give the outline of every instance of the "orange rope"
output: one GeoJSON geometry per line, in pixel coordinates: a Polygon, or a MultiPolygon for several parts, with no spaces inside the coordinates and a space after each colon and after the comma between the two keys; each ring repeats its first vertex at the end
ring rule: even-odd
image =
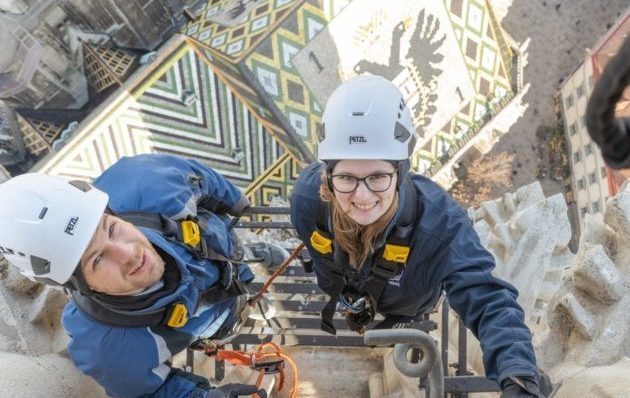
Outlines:
{"type": "MultiPolygon", "coordinates": [[[[281,351],[279,345],[269,342],[261,344],[256,351],[252,353],[237,350],[233,351],[218,349],[216,352],[216,359],[227,361],[234,365],[254,367],[257,363],[259,364],[266,359],[281,359],[289,363],[292,369],[294,377],[292,385],[291,398],[297,398],[298,384],[298,370],[297,365],[291,357],[281,351]],[[271,347],[274,352],[263,352],[266,347],[271,347]]],[[[296,247],[292,253],[268,279],[257,293],[248,299],[248,305],[253,306],[261,299],[275,279],[285,271],[293,260],[296,258],[305,246],[303,242],[296,247]]],[[[285,378],[284,373],[284,369],[280,366],[279,371],[280,375],[278,385],[278,390],[282,390],[285,378]]],[[[264,368],[260,369],[256,384],[257,388],[260,388],[265,372],[264,368]]],[[[260,398],[258,394],[254,394],[253,398],[260,398]]]]}
{"type": "MultiPolygon", "coordinates": [[[[233,351],[223,350],[218,350],[216,356],[217,360],[223,360],[227,361],[233,365],[240,366],[246,366],[254,368],[256,364],[259,364],[266,359],[276,360],[281,359],[289,363],[291,367],[294,376],[292,385],[291,398],[297,398],[298,384],[298,370],[297,365],[291,357],[281,351],[280,347],[277,344],[269,342],[259,346],[255,352],[246,352],[237,350],[233,351]],[[263,352],[268,347],[272,348],[273,352],[263,352]]],[[[284,370],[281,366],[279,371],[280,375],[278,385],[278,390],[283,390],[285,377],[284,370]]],[[[260,369],[256,384],[259,389],[265,373],[265,369],[260,369]]],[[[254,394],[254,398],[259,398],[257,394],[254,394]]]]}

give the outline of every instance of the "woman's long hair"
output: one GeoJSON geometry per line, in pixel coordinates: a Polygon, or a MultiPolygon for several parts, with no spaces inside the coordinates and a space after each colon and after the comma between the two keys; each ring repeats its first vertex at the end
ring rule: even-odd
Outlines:
{"type": "Polygon", "coordinates": [[[398,193],[396,192],[393,201],[389,208],[381,217],[371,224],[367,225],[362,225],[357,223],[343,211],[336,198],[328,186],[326,170],[322,171],[322,183],[320,187],[320,197],[323,201],[331,203],[332,215],[333,232],[336,243],[348,254],[350,265],[360,269],[369,255],[373,253],[373,244],[381,232],[383,232],[395,213],[398,205],[398,193]]]}

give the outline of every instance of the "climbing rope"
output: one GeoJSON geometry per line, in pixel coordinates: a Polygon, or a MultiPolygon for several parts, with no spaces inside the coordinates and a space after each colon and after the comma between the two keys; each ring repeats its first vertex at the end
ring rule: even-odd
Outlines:
{"type": "MultiPolygon", "coordinates": [[[[269,342],[260,345],[256,351],[252,353],[248,353],[243,351],[234,351],[219,349],[216,352],[216,359],[227,361],[234,365],[248,366],[255,370],[259,370],[259,375],[255,385],[259,388],[265,374],[279,373],[278,390],[282,390],[285,378],[284,371],[284,361],[286,361],[291,365],[294,377],[291,394],[291,398],[297,398],[298,374],[297,364],[287,355],[282,352],[279,346],[274,343],[269,342]],[[263,352],[269,347],[273,348],[273,352],[263,352]]],[[[253,307],[260,301],[275,279],[285,271],[293,260],[301,253],[305,246],[302,242],[294,250],[291,254],[267,280],[257,293],[248,298],[248,304],[253,307]]],[[[257,394],[254,394],[254,398],[259,398],[257,394]]]]}
{"type": "Polygon", "coordinates": [[[288,267],[292,261],[298,257],[302,250],[305,246],[304,243],[300,243],[294,250],[291,254],[280,266],[266,281],[258,292],[248,298],[248,304],[253,307],[262,299],[263,295],[267,292],[269,287],[277,277],[283,273],[288,267]]]}
{"type": "MultiPolygon", "coordinates": [[[[294,360],[289,356],[281,351],[280,347],[274,343],[268,342],[261,345],[253,352],[248,352],[237,350],[225,350],[219,349],[216,353],[216,359],[226,361],[236,366],[247,366],[260,372],[256,381],[256,387],[260,389],[264,375],[269,374],[279,374],[278,387],[279,392],[284,386],[285,379],[284,364],[285,361],[289,363],[292,369],[293,376],[292,388],[290,398],[297,398],[298,384],[298,369],[294,360]],[[265,351],[270,348],[272,351],[265,351]]],[[[253,398],[260,398],[256,393],[253,398]]]]}

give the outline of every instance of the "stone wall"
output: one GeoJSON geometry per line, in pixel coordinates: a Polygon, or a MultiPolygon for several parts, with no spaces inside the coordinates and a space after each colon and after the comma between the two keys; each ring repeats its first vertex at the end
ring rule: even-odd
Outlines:
{"type": "Polygon", "coordinates": [[[89,377],[81,375],[68,358],[66,350],[68,339],[61,325],[60,316],[67,299],[62,291],[34,283],[22,276],[0,256],[0,368],[4,374],[0,381],[0,398],[9,398],[26,396],[35,397],[53,397],[76,398],[90,397],[99,398],[106,396],[101,388],[89,377]]]}

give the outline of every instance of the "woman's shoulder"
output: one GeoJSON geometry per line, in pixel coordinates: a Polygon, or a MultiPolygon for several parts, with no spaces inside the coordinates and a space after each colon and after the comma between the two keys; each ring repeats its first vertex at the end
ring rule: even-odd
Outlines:
{"type": "Polygon", "coordinates": [[[292,196],[299,196],[304,198],[319,199],[319,192],[322,181],[321,182],[322,165],[319,163],[313,163],[302,170],[292,192],[292,196]]]}
{"type": "Polygon", "coordinates": [[[424,176],[413,174],[411,177],[418,194],[418,205],[421,210],[421,215],[418,222],[425,228],[435,232],[444,230],[448,224],[452,224],[449,220],[468,220],[467,212],[449,195],[447,191],[435,182],[424,176]]]}

